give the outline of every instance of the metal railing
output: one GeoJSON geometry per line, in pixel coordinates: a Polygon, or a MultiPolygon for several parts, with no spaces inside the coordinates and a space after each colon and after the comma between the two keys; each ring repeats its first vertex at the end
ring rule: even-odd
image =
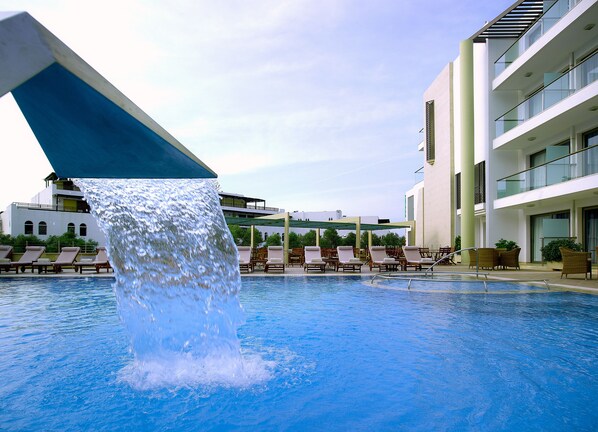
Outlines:
{"type": "Polygon", "coordinates": [[[504,178],[497,180],[497,197],[498,199],[541,188],[598,173],[598,144],[529,169],[520,172],[504,178]]]}
{"type": "Polygon", "coordinates": [[[56,211],[63,212],[86,213],[90,213],[89,207],[85,208],[69,208],[62,205],[55,205],[41,204],[31,203],[15,202],[16,208],[24,208],[32,210],[56,211]]]}
{"type": "Polygon", "coordinates": [[[598,51],[567,72],[547,84],[544,88],[528,98],[495,120],[496,135],[497,137],[512,129],[535,116],[571,95],[598,80],[598,51]]]}
{"type": "Polygon", "coordinates": [[[495,63],[495,76],[499,75],[505,70],[518,58],[525,52],[543,35],[570,11],[574,7],[582,0],[558,0],[543,13],[536,23],[523,33],[517,41],[511,45],[499,59],[495,63]]]}

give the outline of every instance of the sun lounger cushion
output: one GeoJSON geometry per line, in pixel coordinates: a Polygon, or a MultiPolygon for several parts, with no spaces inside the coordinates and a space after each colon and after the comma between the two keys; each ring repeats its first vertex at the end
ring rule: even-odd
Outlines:
{"type": "Polygon", "coordinates": [[[322,264],[326,263],[322,260],[317,258],[312,258],[310,261],[310,263],[315,263],[322,264]]]}
{"type": "Polygon", "coordinates": [[[395,262],[394,258],[388,257],[387,257],[383,259],[383,262],[395,262]]]}
{"type": "Polygon", "coordinates": [[[11,260],[7,258],[0,258],[0,264],[10,264],[11,262],[11,260]]]}
{"type": "Polygon", "coordinates": [[[278,258],[271,258],[267,261],[270,263],[282,263],[283,261],[282,259],[278,258]]]}

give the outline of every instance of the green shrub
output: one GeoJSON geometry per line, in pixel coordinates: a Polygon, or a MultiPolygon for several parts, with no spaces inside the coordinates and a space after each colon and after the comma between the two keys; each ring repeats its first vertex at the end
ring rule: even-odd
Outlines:
{"type": "Polygon", "coordinates": [[[497,243],[495,243],[496,248],[503,249],[507,249],[505,250],[510,251],[514,249],[519,247],[515,241],[510,240],[506,240],[501,238],[497,243]]]}
{"type": "Polygon", "coordinates": [[[570,239],[561,239],[557,240],[553,240],[543,247],[541,249],[542,256],[544,261],[550,262],[551,261],[558,262],[562,261],[562,257],[559,248],[564,247],[576,251],[582,251],[582,244],[576,243],[570,239]]]}
{"type": "Polygon", "coordinates": [[[454,248],[455,246],[455,251],[460,251],[461,249],[461,237],[460,235],[455,237],[454,248]]]}

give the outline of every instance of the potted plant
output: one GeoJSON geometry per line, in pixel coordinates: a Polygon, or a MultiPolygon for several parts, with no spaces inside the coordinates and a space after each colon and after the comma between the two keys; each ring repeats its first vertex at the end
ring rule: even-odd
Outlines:
{"type": "Polygon", "coordinates": [[[497,250],[508,251],[510,251],[518,247],[519,247],[515,241],[510,240],[506,240],[502,238],[497,242],[496,241],[495,246],[497,250]]]}
{"type": "Polygon", "coordinates": [[[576,243],[571,239],[560,239],[549,242],[548,244],[541,248],[541,251],[543,259],[547,264],[547,266],[552,268],[555,270],[562,270],[562,258],[559,247],[564,247],[576,251],[582,251],[582,244],[576,243]]]}

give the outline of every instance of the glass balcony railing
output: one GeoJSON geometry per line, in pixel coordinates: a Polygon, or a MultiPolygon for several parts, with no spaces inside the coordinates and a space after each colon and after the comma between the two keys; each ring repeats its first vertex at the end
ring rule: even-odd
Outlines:
{"type": "Polygon", "coordinates": [[[577,4],[582,0],[558,0],[556,1],[544,1],[545,7],[550,5],[536,23],[532,26],[512,45],[506,51],[495,63],[495,77],[499,75],[519,57],[557,22],[563,17],[577,4]]]}
{"type": "Polygon", "coordinates": [[[575,179],[598,173],[598,145],[596,145],[554,160],[538,166],[504,178],[497,181],[497,198],[502,198],[548,186],[575,179]]]}
{"type": "Polygon", "coordinates": [[[497,137],[519,125],[590,84],[598,79],[598,52],[597,52],[569,71],[549,83],[540,91],[531,96],[509,111],[495,120],[496,132],[497,137]]]}

